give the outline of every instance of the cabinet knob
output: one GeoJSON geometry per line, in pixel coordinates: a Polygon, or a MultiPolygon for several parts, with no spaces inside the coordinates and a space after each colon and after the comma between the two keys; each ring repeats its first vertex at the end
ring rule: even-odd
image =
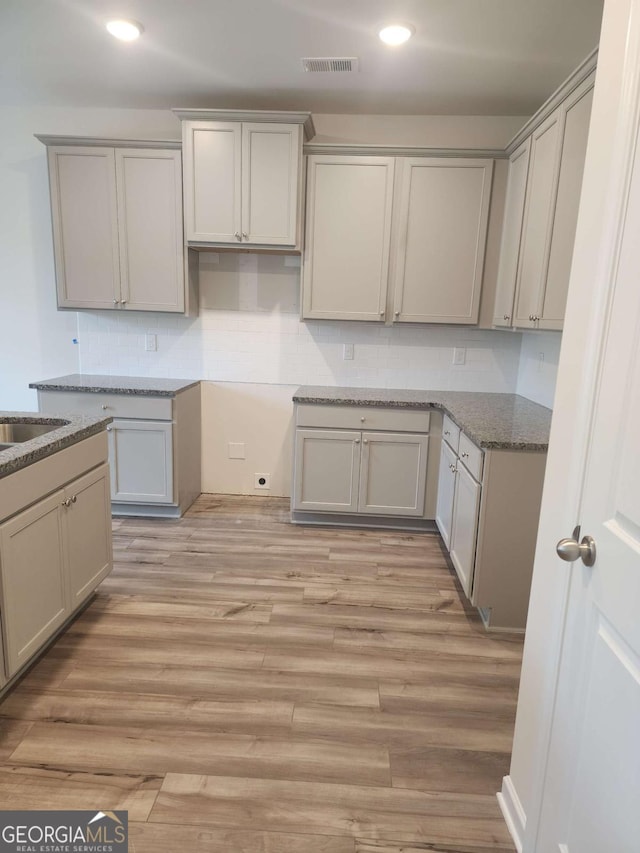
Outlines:
{"type": "Polygon", "coordinates": [[[359,444],[360,443],[360,439],[355,439],[354,442],[355,444],[359,444]]]}
{"type": "Polygon", "coordinates": [[[111,426],[107,426],[106,429],[106,431],[112,431],[112,427],[111,426]]]}
{"type": "Polygon", "coordinates": [[[504,316],[503,314],[503,318],[505,321],[509,321],[511,319],[510,316],[505,314],[504,316]]]}
{"type": "Polygon", "coordinates": [[[121,300],[121,304],[124,305],[126,305],[127,304],[127,300],[121,300]]]}
{"type": "Polygon", "coordinates": [[[368,439],[363,439],[363,443],[366,444],[368,444],[368,439]]]}
{"type": "Polygon", "coordinates": [[[381,311],[379,312],[381,317],[384,317],[385,315],[385,311],[381,311]]]}
{"type": "Polygon", "coordinates": [[[65,508],[69,508],[71,501],[68,497],[67,499],[63,500],[61,505],[65,508]]]}
{"type": "Polygon", "coordinates": [[[115,305],[116,305],[120,304],[119,300],[115,299],[113,301],[114,306],[115,305]]]}
{"type": "Polygon", "coordinates": [[[247,240],[249,239],[249,237],[248,233],[244,232],[242,232],[242,237],[247,240]]]}
{"type": "Polygon", "coordinates": [[[535,322],[539,320],[540,319],[539,316],[535,315],[529,315],[529,320],[533,322],[535,322]]]}
{"type": "Polygon", "coordinates": [[[399,317],[400,315],[400,311],[395,311],[394,314],[395,317],[399,317]]]}
{"type": "Polygon", "coordinates": [[[71,503],[75,504],[77,501],[77,495],[73,495],[70,500],[71,500],[71,503]]]}
{"type": "Polygon", "coordinates": [[[444,433],[445,436],[450,436],[450,432],[449,430],[445,430],[444,433]]]}
{"type": "Polygon", "coordinates": [[[360,418],[360,420],[363,424],[364,423],[366,419],[364,416],[360,418]]]}
{"type": "Polygon", "coordinates": [[[101,409],[104,410],[110,409],[109,408],[109,406],[105,404],[103,404],[102,406],[101,404],[101,409]]]}
{"type": "Polygon", "coordinates": [[[468,458],[469,456],[470,455],[466,452],[464,452],[461,454],[461,458],[468,458]]]}
{"type": "Polygon", "coordinates": [[[237,240],[241,240],[242,238],[240,233],[239,232],[235,232],[234,235],[237,240]]]}

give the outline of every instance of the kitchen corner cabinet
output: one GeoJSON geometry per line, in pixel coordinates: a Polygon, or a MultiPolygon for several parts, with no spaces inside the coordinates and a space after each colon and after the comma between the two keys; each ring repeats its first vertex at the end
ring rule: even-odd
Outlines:
{"type": "Polygon", "coordinates": [[[303,284],[302,313],[303,319],[333,319],[423,323],[452,323],[471,324],[477,322],[484,260],[493,165],[491,160],[419,157],[415,158],[328,154],[314,154],[307,157],[307,210],[303,284]]]}
{"type": "Polygon", "coordinates": [[[8,476],[6,484],[10,491],[3,502],[3,515],[7,518],[0,525],[0,606],[6,676],[8,680],[16,675],[88,598],[112,568],[111,525],[106,440],[103,432],[8,476]],[[46,496],[34,499],[44,488],[46,496]]]}
{"type": "Polygon", "coordinates": [[[394,265],[394,284],[393,315],[395,322],[477,324],[483,272],[493,169],[493,160],[421,158],[403,158],[394,265]]]}
{"type": "Polygon", "coordinates": [[[299,249],[302,176],[302,147],[303,127],[310,114],[290,114],[290,122],[264,120],[269,114],[253,114],[259,121],[216,120],[206,116],[217,111],[178,111],[178,116],[183,119],[184,191],[186,238],[189,243],[226,247],[299,249]]]}
{"type": "Polygon", "coordinates": [[[546,459],[546,453],[506,450],[480,450],[446,414],[443,421],[436,515],[435,520],[465,595],[479,610],[486,626],[498,630],[523,630],[526,620],[546,459]]]}
{"type": "Polygon", "coordinates": [[[330,518],[329,513],[349,516],[353,520],[385,516],[399,519],[423,519],[425,515],[428,470],[430,413],[353,407],[298,405],[296,411],[294,474],[292,509],[294,520],[313,520],[312,513],[317,518],[330,518]]]}
{"type": "Polygon", "coordinates": [[[181,153],[176,148],[146,147],[122,147],[113,145],[49,144],[60,138],[39,137],[47,146],[48,156],[58,307],[68,309],[98,309],[184,313],[189,308],[185,287],[182,210],[181,153]]]}
{"type": "Polygon", "coordinates": [[[563,326],[585,159],[593,94],[594,78],[594,73],[574,89],[564,102],[535,129],[528,140],[511,157],[504,230],[501,250],[499,278],[494,315],[494,325],[531,329],[561,330],[563,326]],[[522,183],[528,155],[528,165],[523,216],[522,211],[522,183]],[[514,311],[509,311],[509,304],[515,292],[514,311]],[[525,154],[527,144],[530,148],[530,155],[525,154]],[[522,215],[522,226],[518,235],[522,215]]]}

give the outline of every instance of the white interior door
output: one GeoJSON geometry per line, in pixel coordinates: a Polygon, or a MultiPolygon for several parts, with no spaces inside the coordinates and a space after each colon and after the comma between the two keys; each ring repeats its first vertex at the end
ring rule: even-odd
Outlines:
{"type": "MultiPolygon", "coordinates": [[[[628,195],[622,202],[618,233],[613,235],[614,252],[605,272],[610,299],[607,305],[598,378],[594,396],[591,431],[585,470],[579,519],[584,534],[594,537],[598,554],[591,569],[579,560],[571,564],[569,601],[538,838],[530,850],[569,853],[634,853],[639,849],[640,827],[640,595],[640,288],[637,281],[640,264],[640,158],[635,154],[628,195]]],[[[638,143],[638,87],[634,138],[638,143]]]]}

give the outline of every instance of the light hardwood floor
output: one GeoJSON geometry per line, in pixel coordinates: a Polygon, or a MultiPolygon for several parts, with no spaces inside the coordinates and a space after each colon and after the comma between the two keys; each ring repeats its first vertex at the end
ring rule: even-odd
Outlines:
{"type": "Polygon", "coordinates": [[[0,705],[0,802],[3,808],[58,808],[129,809],[131,850],[140,853],[374,853],[473,853],[514,850],[494,797],[509,764],[522,645],[519,635],[488,635],[464,600],[437,535],[293,527],[288,522],[288,502],[281,499],[202,496],[183,519],[177,521],[129,519],[114,521],[115,568],[89,606],[0,705]]]}

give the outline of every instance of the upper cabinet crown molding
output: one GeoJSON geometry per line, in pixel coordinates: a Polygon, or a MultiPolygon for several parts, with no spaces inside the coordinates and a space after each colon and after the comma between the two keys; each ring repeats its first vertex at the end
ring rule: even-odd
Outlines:
{"type": "Polygon", "coordinates": [[[503,156],[510,157],[514,152],[564,101],[597,69],[598,50],[597,46],[575,70],[547,100],[513,138],[507,145],[503,156]]]}
{"type": "Polygon", "coordinates": [[[351,143],[328,143],[312,142],[305,144],[303,150],[305,155],[373,156],[392,157],[456,158],[507,159],[507,154],[503,148],[432,148],[421,146],[406,146],[351,143]]]}
{"type": "Polygon", "coordinates": [[[203,121],[267,123],[278,124],[298,124],[303,126],[305,139],[309,140],[313,138],[316,132],[311,113],[302,111],[271,111],[249,110],[209,109],[173,108],[173,113],[182,121],[203,121]]]}
{"type": "Polygon", "coordinates": [[[131,148],[150,149],[171,149],[180,150],[182,146],[181,140],[154,140],[76,136],[41,134],[34,134],[35,138],[48,147],[57,146],[90,147],[131,148]]]}

